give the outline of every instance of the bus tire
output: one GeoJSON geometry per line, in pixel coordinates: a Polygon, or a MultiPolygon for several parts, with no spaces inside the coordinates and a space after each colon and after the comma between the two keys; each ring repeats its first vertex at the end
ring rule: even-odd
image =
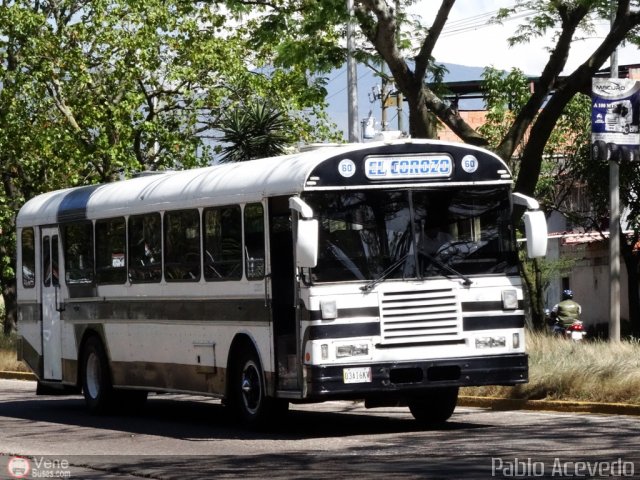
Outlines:
{"type": "Polygon", "coordinates": [[[409,398],[407,402],[411,413],[416,420],[422,424],[427,425],[437,425],[445,422],[450,418],[454,411],[457,403],[458,395],[458,387],[444,387],[440,388],[434,388],[425,393],[409,398]]]}
{"type": "Polygon", "coordinates": [[[82,352],[81,372],[82,376],[82,390],[88,410],[93,414],[103,414],[108,412],[111,408],[113,404],[113,397],[114,391],[112,385],[107,357],[101,341],[96,336],[92,336],[87,339],[84,345],[82,352]]]}
{"type": "Polygon", "coordinates": [[[263,371],[257,354],[253,348],[249,349],[243,349],[238,354],[233,364],[230,392],[230,406],[234,411],[236,418],[244,425],[248,427],[261,427],[269,424],[284,414],[288,409],[288,402],[278,399],[267,397],[263,371]]]}

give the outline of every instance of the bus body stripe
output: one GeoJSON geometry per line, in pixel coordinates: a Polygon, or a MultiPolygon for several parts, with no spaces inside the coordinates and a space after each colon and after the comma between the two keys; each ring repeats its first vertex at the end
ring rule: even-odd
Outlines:
{"type": "MultiPolygon", "coordinates": [[[[502,301],[477,301],[475,302],[462,302],[461,306],[463,312],[475,312],[496,311],[500,311],[504,309],[502,301]]],[[[522,310],[524,308],[524,304],[523,300],[518,300],[518,310],[522,310]]]]}
{"type": "Polygon", "coordinates": [[[118,300],[112,300],[89,302],[68,302],[62,316],[65,321],[78,321],[97,320],[101,321],[118,320],[125,320],[132,323],[150,320],[183,321],[238,321],[269,322],[270,318],[269,308],[265,306],[264,299],[204,300],[198,299],[168,300],[154,299],[118,300]]]}
{"type": "Polygon", "coordinates": [[[463,331],[471,331],[493,329],[524,328],[525,323],[525,319],[524,315],[498,315],[494,316],[463,317],[463,331]]]}
{"type": "Polygon", "coordinates": [[[355,323],[331,325],[315,325],[308,327],[307,331],[305,335],[305,339],[309,340],[326,339],[343,338],[380,335],[380,322],[367,322],[365,323],[355,323]]]}

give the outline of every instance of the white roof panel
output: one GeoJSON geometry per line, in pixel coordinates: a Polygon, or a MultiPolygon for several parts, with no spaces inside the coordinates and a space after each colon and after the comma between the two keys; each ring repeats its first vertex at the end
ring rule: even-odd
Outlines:
{"type": "MultiPolygon", "coordinates": [[[[452,159],[450,175],[441,182],[463,184],[476,181],[509,182],[511,178],[506,165],[494,154],[473,146],[428,140],[405,139],[392,142],[381,142],[324,147],[296,154],[188,170],[160,173],[112,183],[61,190],[40,195],[26,202],[18,214],[16,222],[18,227],[55,224],[59,222],[89,218],[102,218],[153,211],[182,209],[205,205],[219,205],[260,201],[264,197],[299,194],[305,189],[344,188],[366,186],[378,188],[393,186],[394,179],[372,179],[365,176],[364,158],[368,155],[407,155],[444,153],[452,159]],[[356,175],[344,175],[339,171],[341,159],[354,158],[356,162],[350,161],[356,175]],[[471,153],[478,158],[473,170],[463,168],[462,162],[471,153]],[[306,183],[310,175],[314,176],[313,182],[306,183]]],[[[422,182],[428,183],[432,178],[422,182]]]]}
{"type": "Polygon", "coordinates": [[[260,200],[264,196],[290,195],[301,192],[311,169],[332,154],[343,153],[363,146],[351,144],[337,147],[325,147],[303,153],[180,171],[173,171],[143,176],[118,182],[54,191],[37,196],[25,203],[18,214],[16,222],[18,227],[53,224],[65,219],[77,218],[81,211],[90,218],[109,217],[116,215],[131,214],[147,211],[153,206],[159,210],[168,209],[189,208],[211,197],[213,204],[235,203],[260,200]]]}

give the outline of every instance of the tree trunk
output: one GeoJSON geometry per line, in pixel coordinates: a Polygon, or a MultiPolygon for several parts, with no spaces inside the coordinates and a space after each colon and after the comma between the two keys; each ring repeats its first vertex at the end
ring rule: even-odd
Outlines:
{"type": "Polygon", "coordinates": [[[524,282],[524,288],[528,297],[528,303],[530,310],[531,318],[527,321],[527,325],[530,329],[542,331],[546,328],[546,322],[544,298],[544,293],[548,286],[542,277],[542,271],[540,267],[540,259],[535,258],[528,260],[521,260],[522,265],[520,270],[522,278],[524,282]]]}
{"type": "Polygon", "coordinates": [[[404,93],[407,97],[409,108],[409,132],[412,138],[422,138],[435,139],[437,136],[437,131],[434,127],[434,123],[424,100],[424,96],[422,93],[422,89],[418,87],[417,91],[408,90],[404,93]]]}

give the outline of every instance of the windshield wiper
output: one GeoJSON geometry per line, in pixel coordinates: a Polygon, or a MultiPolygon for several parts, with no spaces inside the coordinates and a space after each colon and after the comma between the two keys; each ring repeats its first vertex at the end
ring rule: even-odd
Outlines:
{"type": "Polygon", "coordinates": [[[469,286],[473,283],[471,279],[460,272],[459,272],[450,266],[444,263],[433,256],[423,250],[418,250],[419,253],[424,256],[437,266],[446,271],[452,274],[457,276],[462,279],[465,286],[469,286]]]}
{"type": "Polygon", "coordinates": [[[407,252],[398,260],[385,269],[380,275],[379,277],[369,282],[365,286],[360,287],[360,290],[367,292],[371,291],[375,286],[383,281],[396,270],[397,267],[403,264],[409,255],[413,255],[413,252],[407,252]]]}

